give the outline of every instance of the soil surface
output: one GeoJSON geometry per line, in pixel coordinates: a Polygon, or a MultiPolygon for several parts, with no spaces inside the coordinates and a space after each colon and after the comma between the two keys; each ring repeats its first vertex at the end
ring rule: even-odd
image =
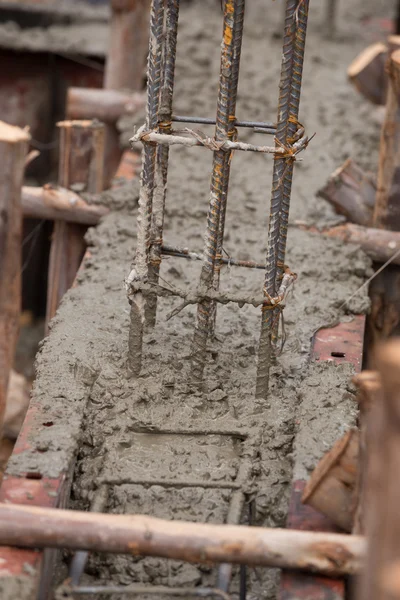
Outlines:
{"type": "MultiPolygon", "coordinates": [[[[295,168],[287,262],[299,277],[285,307],[286,345],[273,370],[268,402],[254,399],[260,309],[230,305],[218,308],[216,340],[210,343],[203,390],[189,386],[191,342],[195,323],[195,309],[189,307],[167,322],[166,317],[180,300],[159,299],[156,329],[145,336],[143,370],[139,379],[130,378],[127,368],[129,309],[123,282],[129,272],[136,242],[138,182],[102,196],[115,210],[87,235],[91,253],[77,286],[66,295],[39,354],[32,402],[37,411],[31,450],[12,457],[8,471],[11,475],[33,470],[54,478],[77,458],[70,504],[75,509],[89,509],[104,484],[109,494],[104,510],[116,513],[144,513],[166,518],[214,522],[248,522],[250,500],[255,525],[284,526],[291,479],[306,478],[324,453],[356,420],[350,364],[312,363],[309,357],[314,331],[367,311],[370,303],[363,289],[344,310],[343,305],[371,272],[369,260],[358,248],[299,229],[295,221],[319,225],[339,220],[325,202],[315,195],[332,171],[350,155],[368,169],[376,170],[379,127],[370,117],[372,109],[346,82],[346,66],[366,44],[363,16],[391,16],[392,2],[349,0],[340,4],[337,39],[330,41],[322,31],[323,3],[311,3],[300,120],[309,134],[318,133],[295,168]]],[[[215,114],[222,18],[218,3],[209,0],[181,6],[174,114],[211,116],[215,114]]],[[[281,52],[279,3],[251,0],[247,4],[237,114],[240,119],[275,120],[281,52]]],[[[265,260],[272,167],[271,157],[236,152],[232,161],[225,243],[225,252],[238,259],[265,260]]],[[[207,212],[212,155],[207,149],[171,148],[164,242],[201,252],[207,212]]],[[[125,585],[131,582],[173,586],[216,585],[217,569],[158,559],[91,555],[82,581],[125,585]]],[[[162,264],[161,283],[184,288],[198,281],[201,263],[167,257],[162,264]]],[[[222,270],[221,287],[225,290],[261,293],[264,272],[231,267],[222,270]]],[[[248,598],[275,598],[277,573],[266,569],[248,572],[248,598]]],[[[265,137],[240,130],[240,139],[264,141],[265,137]]],[[[235,568],[231,591],[238,594],[239,579],[235,568]]],[[[120,125],[132,135],[134,125],[126,119],[120,125]]]]}

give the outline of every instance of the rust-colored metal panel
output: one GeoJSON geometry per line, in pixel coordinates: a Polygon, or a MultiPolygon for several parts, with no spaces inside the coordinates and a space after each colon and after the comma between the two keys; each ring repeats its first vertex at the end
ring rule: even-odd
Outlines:
{"type": "MultiPolygon", "coordinates": [[[[299,572],[283,572],[281,580],[280,600],[342,600],[345,596],[345,585],[343,580],[332,579],[299,572]]],[[[315,531],[339,532],[338,528],[333,525],[328,519],[310,507],[301,503],[301,498],[306,482],[299,480],[293,483],[288,515],[287,528],[300,530],[315,531]]]]}
{"type": "MultiPolygon", "coordinates": [[[[0,578],[21,577],[26,581],[26,589],[32,591],[32,598],[36,598],[40,589],[39,600],[45,600],[48,596],[50,588],[51,576],[56,557],[56,552],[52,550],[43,552],[6,547],[0,547],[0,578]]],[[[5,476],[2,482],[0,490],[0,502],[14,503],[56,508],[63,505],[66,494],[66,479],[63,474],[57,479],[51,479],[47,478],[35,479],[40,474],[32,473],[27,473],[25,477],[15,477],[5,476]]],[[[25,424],[24,428],[25,438],[29,434],[29,429],[25,424]]]]}
{"type": "Polygon", "coordinates": [[[312,353],[312,359],[319,361],[332,361],[338,363],[344,362],[353,364],[357,372],[361,370],[362,366],[363,347],[365,327],[365,315],[357,315],[351,321],[339,324],[335,327],[331,328],[326,328],[318,330],[314,337],[312,353]]]}
{"type": "MultiPolygon", "coordinates": [[[[341,323],[335,327],[320,329],[314,336],[311,356],[314,361],[332,361],[338,363],[352,363],[358,373],[362,367],[363,347],[366,315],[357,315],[350,321],[346,323],[341,323]]],[[[345,600],[345,581],[341,579],[334,579],[295,572],[284,571],[281,578],[280,600],[345,600]]],[[[301,497],[307,481],[301,480],[293,481],[288,514],[287,528],[312,531],[339,532],[338,528],[327,518],[310,507],[301,503],[301,497]]]]}

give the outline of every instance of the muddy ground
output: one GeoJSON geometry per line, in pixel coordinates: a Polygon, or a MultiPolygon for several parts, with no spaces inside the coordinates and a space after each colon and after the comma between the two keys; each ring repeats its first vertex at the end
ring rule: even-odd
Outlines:
{"type": "MultiPolygon", "coordinates": [[[[217,339],[210,344],[204,389],[194,390],[188,383],[195,311],[189,307],[167,323],[166,316],[179,302],[160,299],[156,329],[146,336],[143,373],[139,379],[130,378],[126,368],[129,310],[122,280],[128,274],[135,247],[138,186],[136,182],[102,198],[115,209],[88,237],[92,255],[76,287],[67,294],[39,354],[33,404],[40,409],[31,451],[11,458],[9,473],[36,471],[54,478],[77,456],[70,506],[87,510],[101,484],[111,480],[106,510],[116,513],[140,513],[175,519],[221,522],[234,518],[228,507],[237,493],[226,486],[241,484],[247,502],[254,499],[256,524],[267,526],[284,526],[291,479],[306,478],[321,456],[343,432],[354,424],[356,413],[349,365],[318,364],[309,362],[312,335],[319,327],[333,324],[369,309],[365,291],[358,294],[344,311],[342,304],[356,291],[370,272],[370,262],[359,249],[298,229],[296,220],[318,225],[338,220],[326,203],[314,195],[332,171],[350,155],[366,168],[376,169],[379,126],[371,117],[371,109],[346,82],[346,66],[366,44],[360,19],[367,16],[391,16],[393,2],[350,0],[341,3],[337,39],[330,42],[322,32],[322,3],[311,4],[300,121],[316,136],[295,171],[287,263],[299,276],[285,310],[286,345],[273,371],[269,401],[254,400],[260,310],[252,307],[218,307],[217,339]]],[[[214,116],[222,18],[217,2],[209,0],[182,6],[174,113],[186,115],[214,116]]],[[[282,42],[276,37],[281,13],[279,4],[263,0],[248,0],[237,113],[240,119],[275,120],[282,42]]],[[[225,251],[234,257],[262,261],[265,255],[272,167],[271,158],[237,152],[233,158],[226,231],[225,251]]],[[[203,148],[172,148],[164,241],[201,251],[206,218],[212,154],[203,148]]],[[[175,586],[216,585],[216,570],[172,561],[103,555],[91,557],[83,581],[126,584],[133,582],[175,586]]],[[[187,286],[199,277],[199,264],[170,257],[163,262],[161,276],[165,285],[187,286]]],[[[262,291],[263,271],[224,268],[221,286],[228,290],[262,291]]],[[[266,570],[250,571],[248,598],[275,598],[276,573],[266,570]]],[[[132,134],[133,124],[125,120],[120,126],[132,134]]],[[[243,140],[264,138],[240,131],[243,140]]],[[[236,569],[231,592],[239,593],[236,569]]],[[[245,507],[240,522],[248,522],[248,511],[245,507]]]]}

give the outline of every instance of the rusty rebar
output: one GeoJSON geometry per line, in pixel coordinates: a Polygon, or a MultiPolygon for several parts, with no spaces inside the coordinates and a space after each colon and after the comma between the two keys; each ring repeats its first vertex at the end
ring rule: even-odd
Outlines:
{"type": "MultiPolygon", "coordinates": [[[[150,237],[152,218],[153,199],[155,187],[155,175],[157,150],[154,144],[144,144],[137,224],[137,246],[134,267],[135,274],[131,277],[144,282],[148,276],[150,237]]],[[[160,99],[160,89],[162,70],[162,52],[164,13],[164,0],[152,0],[150,15],[150,46],[147,72],[148,76],[147,93],[146,124],[147,129],[153,129],[157,127],[160,99]]],[[[141,367],[143,336],[145,324],[145,300],[140,292],[128,295],[131,303],[128,360],[129,368],[134,375],[139,376],[141,367]]]]}
{"type": "MultiPolygon", "coordinates": [[[[292,81],[289,102],[289,118],[286,144],[293,144],[299,126],[298,122],[303,68],[308,16],[309,0],[301,0],[296,11],[296,24],[294,34],[294,41],[292,81]]],[[[280,213],[280,224],[278,244],[278,253],[276,277],[276,287],[278,288],[282,280],[286,253],[287,237],[289,219],[290,201],[293,177],[294,160],[287,160],[284,177],[282,205],[280,213]]],[[[279,319],[274,320],[274,329],[272,333],[272,340],[275,342],[278,336],[278,331],[279,319]]]]}
{"type": "MultiPolygon", "coordinates": [[[[228,140],[232,121],[236,120],[235,114],[237,87],[237,78],[234,73],[235,69],[235,56],[240,58],[240,49],[234,46],[241,43],[241,37],[236,34],[243,20],[244,0],[225,0],[224,12],[223,37],[221,51],[221,62],[216,121],[215,138],[218,142],[228,140]]],[[[212,179],[204,251],[204,260],[200,280],[201,284],[207,288],[212,287],[218,248],[218,239],[220,228],[220,217],[226,191],[226,183],[230,167],[230,154],[219,150],[214,152],[212,179]]],[[[207,300],[198,304],[196,327],[192,347],[192,375],[195,382],[202,382],[206,358],[206,347],[210,328],[212,312],[212,303],[207,300]]]]}
{"type": "Polygon", "coordinates": [[[327,0],[325,20],[325,32],[329,39],[333,38],[336,30],[337,14],[337,8],[338,0],[327,0]]]}
{"type": "MultiPolygon", "coordinates": [[[[298,126],[299,111],[305,46],[308,15],[309,0],[300,0],[295,15],[295,26],[294,31],[292,80],[290,89],[289,104],[289,115],[288,119],[286,145],[292,144],[295,138],[298,126]]],[[[287,159],[284,171],[283,191],[279,230],[277,267],[276,272],[276,286],[278,289],[283,274],[286,251],[288,226],[294,162],[287,159]]]]}
{"type": "Polygon", "coordinates": [[[216,596],[224,600],[231,600],[230,596],[221,590],[207,587],[181,588],[172,588],[165,586],[142,585],[136,584],[121,586],[94,585],[88,586],[72,586],[68,583],[58,587],[59,594],[58,598],[63,598],[71,596],[94,595],[114,595],[118,594],[122,596],[129,595],[140,595],[144,596],[149,595],[172,596],[189,598],[190,597],[198,597],[203,598],[216,596]]]}
{"type": "MultiPolygon", "coordinates": [[[[276,131],[276,126],[274,123],[270,122],[248,121],[236,120],[232,122],[233,127],[245,128],[249,128],[253,129],[256,133],[262,133],[274,135],[276,131]]],[[[172,120],[173,122],[193,124],[210,125],[215,125],[217,120],[209,118],[189,116],[173,115],[172,120]]]]}
{"type": "MultiPolygon", "coordinates": [[[[165,29],[165,40],[164,47],[162,80],[160,92],[160,102],[158,114],[158,125],[160,133],[169,134],[172,130],[172,109],[175,69],[179,10],[179,0],[167,0],[166,6],[165,29]]],[[[158,283],[162,251],[165,204],[167,189],[167,182],[169,151],[169,146],[160,144],[157,149],[156,186],[154,194],[151,237],[149,259],[149,282],[158,283]]],[[[146,326],[151,327],[155,326],[157,305],[157,295],[149,296],[146,307],[146,326]]]]}
{"type": "MultiPolygon", "coordinates": [[[[229,139],[234,140],[237,136],[237,130],[235,126],[236,116],[235,117],[241,52],[243,32],[245,5],[245,0],[239,0],[236,10],[236,16],[233,27],[232,40],[233,49],[232,68],[232,72],[228,102],[229,119],[230,127],[227,135],[229,139]]],[[[226,213],[228,194],[230,170],[230,163],[233,157],[233,152],[228,155],[229,166],[224,170],[220,214],[217,240],[216,259],[213,276],[213,286],[215,290],[219,290],[224,237],[226,213]]],[[[217,309],[215,301],[212,305],[212,311],[210,333],[212,337],[215,332],[217,309]]]]}
{"type": "MultiPolygon", "coordinates": [[[[236,490],[232,495],[226,520],[226,524],[238,525],[240,522],[246,498],[246,494],[243,488],[246,482],[250,481],[253,468],[253,460],[247,456],[241,463],[237,477],[237,480],[241,485],[240,489],[236,490]]],[[[232,576],[233,565],[230,563],[225,563],[220,565],[218,570],[217,587],[219,589],[226,593],[228,592],[232,576]]]]}
{"type": "MultiPolygon", "coordinates": [[[[266,297],[266,302],[262,309],[261,331],[259,347],[256,388],[256,398],[266,398],[268,392],[270,367],[274,357],[273,332],[276,328],[280,317],[281,307],[269,305],[267,298],[276,296],[278,268],[283,268],[283,262],[279,264],[278,249],[281,232],[281,212],[284,200],[285,188],[285,172],[289,163],[289,159],[275,155],[272,187],[266,262],[267,262],[264,292],[266,297]]],[[[292,90],[297,19],[297,10],[305,0],[286,0],[285,26],[283,42],[283,51],[281,69],[277,130],[275,138],[276,145],[287,146],[289,135],[290,102],[292,90]]],[[[290,199],[290,189],[287,199],[290,199]]]]}
{"type": "MultiPolygon", "coordinates": [[[[72,585],[78,585],[87,563],[89,552],[87,551],[77,551],[72,558],[70,569],[70,579],[72,585]]],[[[90,512],[104,512],[106,508],[108,500],[109,489],[107,485],[101,485],[96,491],[96,493],[90,507],[90,512]]]]}

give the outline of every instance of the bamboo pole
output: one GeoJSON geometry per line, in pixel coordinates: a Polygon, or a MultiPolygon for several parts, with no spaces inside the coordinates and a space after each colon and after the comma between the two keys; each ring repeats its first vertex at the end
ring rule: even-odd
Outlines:
{"type": "Polygon", "coordinates": [[[68,118],[73,119],[85,119],[88,115],[103,122],[115,124],[118,119],[125,115],[133,115],[145,107],[146,99],[145,94],[136,92],[132,93],[109,89],[101,89],[81,88],[71,87],[68,91],[67,96],[68,118]]]}
{"type": "Polygon", "coordinates": [[[196,563],[233,563],[306,570],[333,576],[356,573],[360,569],[365,551],[363,538],[358,536],[290,530],[163,520],[143,515],[119,515],[92,513],[9,504],[0,504],[0,544],[24,547],[43,548],[48,547],[147,556],[156,556],[196,563]]]}
{"type": "Polygon", "coordinates": [[[399,588],[398,584],[400,553],[400,487],[399,483],[400,461],[400,341],[399,337],[379,346],[375,354],[377,369],[381,377],[382,389],[382,401],[375,405],[368,420],[368,431],[370,446],[368,472],[368,487],[365,505],[367,536],[369,540],[366,561],[358,591],[358,598],[364,600],[392,600],[399,597],[399,588]],[[397,591],[393,594],[393,584],[397,581],[397,591]]]}
{"type": "MultiPolygon", "coordinates": [[[[87,121],[65,121],[58,123],[60,131],[59,185],[65,188],[69,188],[73,185],[79,187],[80,191],[85,191],[91,193],[100,193],[103,188],[104,143],[104,125],[97,122],[87,121]]],[[[84,235],[86,231],[85,225],[57,220],[54,225],[50,254],[46,318],[46,330],[49,322],[53,317],[65,292],[71,287],[81,262],[85,250],[84,235]]]]}
{"type": "Polygon", "coordinates": [[[22,227],[21,190],[30,135],[24,130],[0,121],[0,437],[4,417],[9,376],[12,368],[19,330],[19,321],[21,306],[21,257],[22,227]]]}
{"type": "Polygon", "coordinates": [[[96,225],[103,216],[109,213],[108,207],[94,204],[89,204],[77,194],[71,190],[46,184],[42,187],[37,187],[23,186],[21,196],[22,213],[25,218],[29,218],[64,221],[86,225],[96,225]]]}

